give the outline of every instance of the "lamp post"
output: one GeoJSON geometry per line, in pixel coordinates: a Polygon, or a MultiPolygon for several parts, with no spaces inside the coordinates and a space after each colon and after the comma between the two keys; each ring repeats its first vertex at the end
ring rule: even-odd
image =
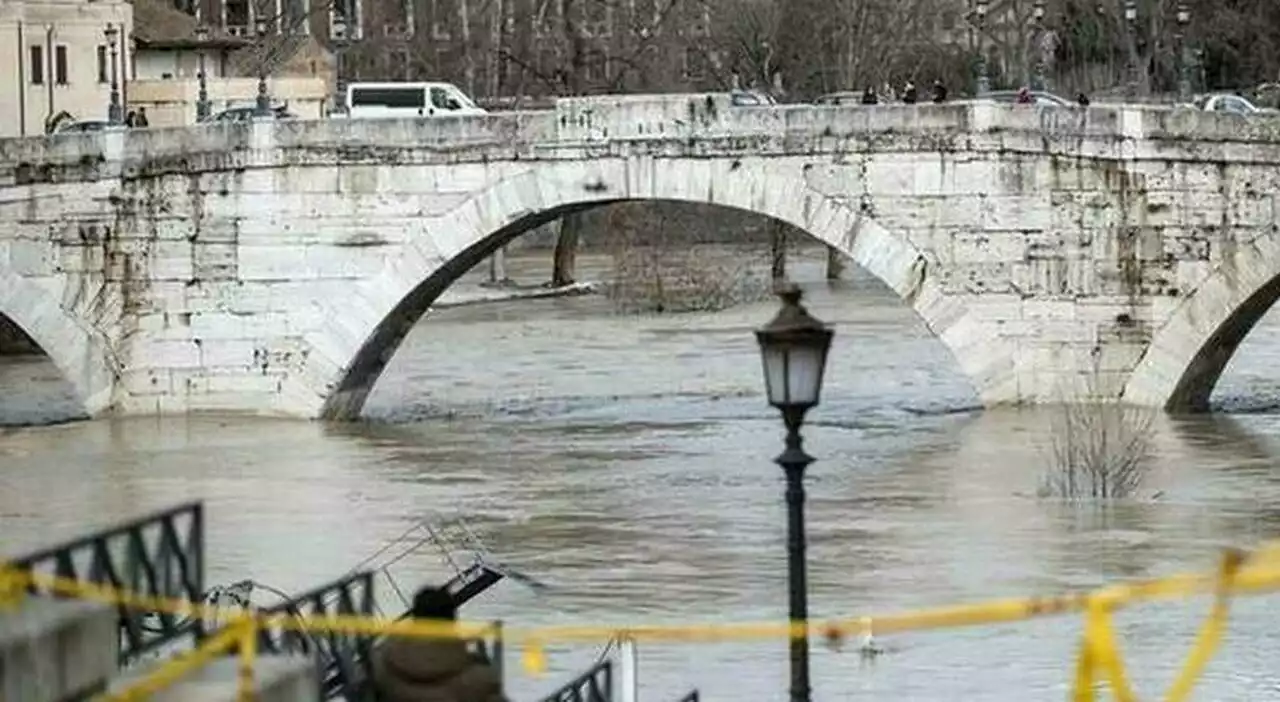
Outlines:
{"type": "Polygon", "coordinates": [[[196,107],[197,122],[204,122],[211,114],[211,105],[209,100],[207,80],[205,49],[204,45],[208,38],[208,29],[202,24],[195,28],[195,37],[197,42],[198,66],[198,85],[199,89],[196,107]]]}
{"type": "Polygon", "coordinates": [[[810,697],[807,597],[804,471],[815,460],[803,450],[800,430],[807,412],[819,403],[825,365],[833,334],[824,324],[810,315],[800,302],[802,294],[798,287],[787,285],[778,291],[783,304],[776,317],[755,333],[761,350],[767,398],[770,404],[780,410],[786,430],[785,450],[774,461],[783,468],[786,482],[789,603],[789,617],[794,630],[790,642],[790,702],[808,702],[810,697]]]}
{"type": "Polygon", "coordinates": [[[105,28],[104,35],[108,43],[110,59],[110,86],[108,112],[108,124],[117,125],[123,123],[123,108],[121,104],[117,66],[118,62],[118,49],[117,42],[119,35],[119,29],[112,23],[105,28]]]}
{"type": "Polygon", "coordinates": [[[257,95],[254,114],[258,117],[265,117],[271,115],[270,101],[268,93],[266,76],[267,70],[267,57],[263,45],[267,32],[267,26],[264,20],[258,19],[255,25],[255,31],[258,41],[258,78],[257,95]]]}
{"type": "Polygon", "coordinates": [[[1137,95],[1138,86],[1137,35],[1136,31],[1137,13],[1137,0],[1125,0],[1124,13],[1128,35],[1127,44],[1128,50],[1129,96],[1134,99],[1137,95]]]}
{"type": "Polygon", "coordinates": [[[977,41],[979,56],[977,87],[978,96],[985,96],[990,90],[990,83],[988,74],[987,57],[985,47],[985,23],[988,7],[987,0],[977,0],[975,8],[977,35],[977,41]]]}
{"type": "Polygon", "coordinates": [[[1035,66],[1032,84],[1034,90],[1047,90],[1045,73],[1046,69],[1044,58],[1044,19],[1045,13],[1044,0],[1035,0],[1033,8],[1035,66]]]}
{"type": "Polygon", "coordinates": [[[1190,10],[1185,0],[1178,3],[1176,12],[1177,30],[1178,70],[1179,74],[1178,87],[1179,101],[1186,104],[1191,98],[1190,63],[1187,48],[1186,36],[1190,18],[1190,10]]]}

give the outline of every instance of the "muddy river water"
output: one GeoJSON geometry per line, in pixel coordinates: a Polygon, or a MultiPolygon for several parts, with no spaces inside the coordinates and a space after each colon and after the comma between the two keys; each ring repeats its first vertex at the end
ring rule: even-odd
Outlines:
{"type": "MultiPolygon", "coordinates": [[[[514,625],[758,620],[786,616],[784,512],[780,471],[769,461],[781,448],[781,422],[764,403],[753,330],[776,310],[771,300],[716,313],[641,317],[619,315],[600,297],[583,297],[444,309],[422,321],[398,353],[367,408],[367,421],[345,425],[230,417],[99,420],[0,430],[0,543],[10,553],[192,498],[207,500],[211,584],[246,578],[293,591],[335,578],[426,516],[462,516],[497,555],[553,586],[543,594],[505,582],[467,608],[468,618],[502,618],[514,625]]],[[[848,616],[1018,594],[1046,593],[1212,565],[1218,548],[1280,536],[1279,415],[1267,408],[1280,394],[1280,320],[1263,322],[1231,364],[1216,397],[1226,409],[1211,416],[1155,422],[1152,465],[1140,498],[1105,506],[1070,506],[1032,497],[1046,469],[1052,411],[976,411],[973,392],[948,353],[893,294],[860,272],[828,285],[812,260],[795,268],[813,313],[838,329],[823,401],[806,429],[810,451],[819,458],[810,471],[811,609],[815,616],[848,616]]],[[[1062,700],[1071,683],[1080,619],[1064,619],[888,636],[889,654],[866,666],[855,652],[814,648],[816,700],[1062,700]]],[[[641,647],[642,696],[661,702],[697,686],[709,700],[786,699],[785,641],[653,646],[641,647]]],[[[1223,649],[1204,677],[1198,700],[1280,699],[1278,596],[1241,599],[1223,649]]],[[[1209,603],[1198,600],[1133,609],[1119,617],[1131,676],[1145,699],[1155,699],[1171,683],[1209,603]]],[[[44,360],[0,360],[0,419],[12,425],[74,415],[76,405],[54,368],[44,360]]],[[[549,674],[532,679],[510,660],[512,698],[530,700],[595,660],[598,645],[550,649],[549,674]]],[[[436,551],[424,549],[396,564],[392,572],[403,587],[450,575],[436,551]]],[[[544,274],[546,256],[512,260],[513,274],[528,279],[544,274]]]]}

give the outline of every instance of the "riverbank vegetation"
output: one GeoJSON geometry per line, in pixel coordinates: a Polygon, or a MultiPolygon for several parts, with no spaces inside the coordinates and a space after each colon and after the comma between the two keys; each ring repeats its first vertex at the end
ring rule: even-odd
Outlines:
{"type": "Polygon", "coordinates": [[[1049,464],[1040,486],[1038,495],[1072,501],[1135,498],[1142,489],[1153,451],[1157,410],[1123,404],[1114,394],[1106,391],[1099,357],[1094,355],[1092,374],[1087,378],[1089,402],[1077,403],[1064,402],[1053,408],[1054,413],[1050,421],[1049,464]]]}
{"type": "Polygon", "coordinates": [[[625,204],[611,207],[606,226],[606,248],[612,260],[612,272],[605,291],[620,311],[628,313],[666,313],[720,310],[765,298],[770,290],[768,247],[748,244],[734,248],[729,254],[709,232],[699,208],[655,208],[642,204],[625,204]]]}
{"type": "Polygon", "coordinates": [[[1098,401],[1085,404],[1065,404],[1056,408],[1051,430],[1049,454],[1050,464],[1040,487],[1039,496],[1075,501],[1131,498],[1137,496],[1142,488],[1152,447],[1155,413],[1148,408],[1126,406],[1113,401],[1098,401]]]}

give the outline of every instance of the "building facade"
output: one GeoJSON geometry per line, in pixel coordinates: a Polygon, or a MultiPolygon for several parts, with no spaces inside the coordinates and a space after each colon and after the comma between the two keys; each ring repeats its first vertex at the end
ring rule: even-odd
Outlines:
{"type": "Polygon", "coordinates": [[[478,98],[678,89],[714,84],[709,70],[710,7],[705,1],[675,2],[668,0],[331,0],[191,0],[183,9],[217,31],[233,36],[250,36],[264,28],[271,36],[316,38],[334,52],[338,83],[356,80],[448,80],[478,98]]]}
{"type": "Polygon", "coordinates": [[[126,101],[132,75],[127,47],[131,47],[134,28],[132,6],[123,0],[7,0],[0,4],[0,48],[7,56],[0,58],[0,136],[7,137],[43,134],[60,115],[81,119],[106,119],[113,77],[122,102],[126,101]]]}

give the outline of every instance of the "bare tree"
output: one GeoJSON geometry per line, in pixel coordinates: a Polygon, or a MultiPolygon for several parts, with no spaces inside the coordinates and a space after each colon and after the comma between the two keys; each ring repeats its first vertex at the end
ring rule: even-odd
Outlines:
{"type": "Polygon", "coordinates": [[[1089,378],[1088,401],[1083,403],[1063,403],[1057,407],[1051,428],[1050,465],[1039,490],[1041,496],[1072,500],[1129,498],[1135,496],[1143,484],[1152,448],[1156,411],[1150,408],[1125,405],[1119,399],[1100,391],[1102,375],[1096,353],[1093,370],[1089,378]]]}

